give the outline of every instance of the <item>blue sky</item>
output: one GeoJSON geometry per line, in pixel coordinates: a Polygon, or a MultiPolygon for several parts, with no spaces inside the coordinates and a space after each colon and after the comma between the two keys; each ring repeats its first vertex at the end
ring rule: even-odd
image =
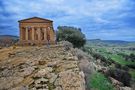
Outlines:
{"type": "Polygon", "coordinates": [[[23,19],[35,16],[46,18],[53,20],[55,29],[60,25],[73,26],[81,28],[83,33],[85,34],[87,39],[97,39],[114,40],[118,40],[135,41],[135,0],[0,0],[0,34],[20,35],[19,34],[18,25],[17,21],[23,19]]]}

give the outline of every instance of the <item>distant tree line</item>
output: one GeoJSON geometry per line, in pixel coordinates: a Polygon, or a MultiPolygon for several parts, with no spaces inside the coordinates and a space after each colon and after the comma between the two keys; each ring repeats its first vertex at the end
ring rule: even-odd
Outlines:
{"type": "Polygon", "coordinates": [[[0,46],[3,47],[8,47],[15,44],[17,41],[18,43],[18,39],[14,39],[7,37],[0,39],[0,46]]]}

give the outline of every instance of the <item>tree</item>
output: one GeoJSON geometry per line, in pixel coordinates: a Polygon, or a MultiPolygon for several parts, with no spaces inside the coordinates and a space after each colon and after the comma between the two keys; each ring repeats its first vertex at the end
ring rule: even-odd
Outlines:
{"type": "Polygon", "coordinates": [[[79,47],[83,47],[86,42],[85,35],[82,33],[80,28],[71,27],[65,26],[60,26],[58,27],[57,36],[57,41],[68,41],[72,43],[74,47],[81,48],[79,47]]]}

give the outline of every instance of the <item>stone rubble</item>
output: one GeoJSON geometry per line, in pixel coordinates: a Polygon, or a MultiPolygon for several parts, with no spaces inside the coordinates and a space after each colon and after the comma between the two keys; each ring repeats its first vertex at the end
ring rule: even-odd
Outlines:
{"type": "Polygon", "coordinates": [[[34,46],[32,47],[17,47],[13,49],[12,48],[0,49],[0,54],[5,56],[0,57],[0,90],[85,90],[85,86],[84,73],[79,69],[78,65],[79,61],[78,62],[77,57],[71,54],[70,49],[69,51],[65,51],[63,47],[58,47],[53,46],[52,48],[46,48],[45,46],[39,47],[34,46]],[[14,55],[13,57],[9,57],[9,52],[12,56],[12,52],[14,55]]]}

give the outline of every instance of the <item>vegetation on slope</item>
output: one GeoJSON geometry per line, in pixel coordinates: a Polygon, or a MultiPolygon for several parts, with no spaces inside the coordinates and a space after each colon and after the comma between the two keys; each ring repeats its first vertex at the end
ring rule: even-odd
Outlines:
{"type": "MultiPolygon", "coordinates": [[[[83,51],[87,52],[89,55],[93,55],[91,56],[96,60],[93,62],[100,63],[98,64],[102,66],[100,67],[104,67],[108,68],[107,73],[107,74],[103,72],[102,71],[102,70],[100,71],[104,74],[108,76],[109,77],[111,77],[120,82],[125,86],[131,87],[134,83],[135,77],[135,50],[133,46],[134,45],[134,41],[133,44],[128,42],[121,44],[120,45],[117,41],[117,44],[103,42],[100,40],[95,40],[97,41],[87,42],[87,43],[83,49],[83,51]]],[[[93,82],[90,82],[90,84],[93,84],[93,82]]],[[[99,79],[97,78],[95,78],[95,80],[96,82],[96,79],[99,79]]],[[[96,77],[96,75],[94,76],[96,77]]]]}
{"type": "Polygon", "coordinates": [[[114,90],[114,89],[110,81],[102,74],[97,72],[97,73],[92,74],[92,75],[91,79],[89,83],[89,87],[95,90],[114,90]]]}

